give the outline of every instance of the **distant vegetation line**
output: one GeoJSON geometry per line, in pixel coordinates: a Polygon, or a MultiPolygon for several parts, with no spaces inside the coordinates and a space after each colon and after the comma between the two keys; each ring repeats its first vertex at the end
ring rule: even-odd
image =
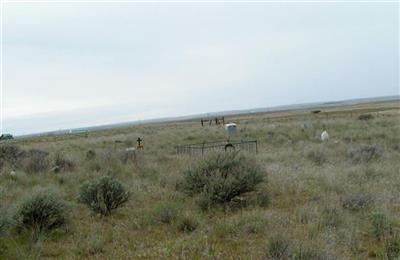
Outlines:
{"type": "Polygon", "coordinates": [[[136,125],[143,124],[175,122],[193,120],[207,117],[218,116],[233,116],[260,113],[275,112],[299,110],[305,109],[330,108],[340,106],[346,106],[379,102],[386,102],[400,100],[400,95],[396,95],[392,96],[388,96],[368,98],[353,99],[337,101],[319,102],[295,104],[291,105],[283,105],[279,106],[258,108],[235,110],[227,110],[223,111],[189,115],[183,116],[158,118],[125,122],[102,125],[69,129],[65,129],[53,131],[34,133],[33,134],[21,135],[15,136],[18,138],[24,138],[45,135],[59,135],[71,133],[78,133],[94,131],[111,129],[136,125]]]}

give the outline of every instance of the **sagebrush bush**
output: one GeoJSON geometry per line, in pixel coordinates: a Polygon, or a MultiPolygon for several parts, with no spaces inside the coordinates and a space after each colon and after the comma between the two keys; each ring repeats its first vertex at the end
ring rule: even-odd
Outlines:
{"type": "Polygon", "coordinates": [[[348,155],[351,160],[358,163],[359,162],[367,162],[381,158],[383,154],[383,150],[380,146],[376,145],[368,145],[370,146],[365,146],[357,149],[353,149],[349,150],[348,155]]]}
{"type": "Polygon", "coordinates": [[[0,145],[0,171],[3,166],[8,165],[14,168],[18,167],[20,162],[23,158],[25,155],[25,151],[21,150],[19,146],[15,145],[0,145]]]}
{"type": "Polygon", "coordinates": [[[193,232],[197,228],[199,224],[197,219],[194,216],[185,214],[187,215],[182,216],[178,221],[177,228],[178,226],[178,230],[183,231],[181,232],[188,233],[193,232]]]}
{"type": "Polygon", "coordinates": [[[342,204],[343,208],[356,211],[359,210],[363,209],[370,205],[372,203],[372,199],[370,195],[368,194],[360,193],[356,193],[354,194],[349,194],[345,195],[342,199],[342,204]]]}
{"type": "Polygon", "coordinates": [[[370,120],[374,118],[374,116],[370,114],[363,114],[359,116],[358,119],[361,120],[370,120]]]}
{"type": "Polygon", "coordinates": [[[112,177],[108,176],[102,176],[102,177],[84,182],[80,188],[79,201],[85,204],[94,212],[105,216],[109,215],[116,209],[122,206],[129,200],[130,196],[130,192],[126,190],[125,186],[123,185],[117,180],[112,177]]]}
{"type": "Polygon", "coordinates": [[[237,153],[224,153],[220,154],[215,154],[206,158],[193,168],[186,170],[184,174],[184,181],[182,185],[183,190],[190,195],[199,194],[201,195],[201,203],[205,208],[205,205],[212,206],[218,204],[223,204],[231,201],[236,197],[247,192],[254,191],[257,185],[264,180],[263,174],[257,164],[251,160],[237,153]]]}
{"type": "Polygon", "coordinates": [[[69,216],[66,204],[54,191],[48,189],[38,190],[31,194],[21,202],[15,215],[15,219],[18,230],[25,229],[32,229],[36,233],[44,232],[63,227],[68,223],[69,216]]]}
{"type": "Polygon", "coordinates": [[[322,165],[328,161],[327,158],[327,157],[323,150],[319,149],[315,149],[310,151],[307,153],[307,158],[314,164],[319,166],[322,165]]]}
{"type": "Polygon", "coordinates": [[[105,244],[104,242],[101,238],[97,237],[91,237],[88,242],[88,253],[91,255],[96,255],[104,253],[105,251],[104,246],[105,248],[105,244]]]}
{"type": "Polygon", "coordinates": [[[96,152],[93,150],[88,150],[86,154],[86,158],[87,160],[91,160],[95,158],[96,156],[96,152]]]}
{"type": "Polygon", "coordinates": [[[24,166],[25,171],[29,173],[35,173],[44,172],[48,170],[50,165],[49,159],[48,157],[49,153],[44,151],[35,149],[32,149],[27,152],[27,155],[25,159],[24,166]]]}
{"type": "Polygon", "coordinates": [[[61,171],[70,171],[74,170],[75,166],[75,163],[71,160],[65,157],[63,153],[59,152],[57,152],[54,157],[54,162],[55,170],[56,172],[61,171]]]}

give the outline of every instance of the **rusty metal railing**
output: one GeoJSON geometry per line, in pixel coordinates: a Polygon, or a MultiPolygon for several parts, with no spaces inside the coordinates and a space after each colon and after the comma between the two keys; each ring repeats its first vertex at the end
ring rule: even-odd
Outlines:
{"type": "Polygon", "coordinates": [[[177,156],[178,155],[204,155],[210,152],[219,151],[232,151],[230,150],[252,152],[257,154],[258,150],[258,144],[257,140],[246,140],[234,141],[223,141],[207,142],[191,144],[181,145],[175,146],[177,156]]]}

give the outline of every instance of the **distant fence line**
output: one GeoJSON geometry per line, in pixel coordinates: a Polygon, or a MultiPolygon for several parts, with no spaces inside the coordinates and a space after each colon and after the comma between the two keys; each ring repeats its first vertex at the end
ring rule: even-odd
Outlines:
{"type": "Polygon", "coordinates": [[[258,144],[257,140],[241,140],[239,141],[225,141],[207,142],[192,144],[181,145],[175,146],[177,156],[178,155],[204,155],[210,152],[215,151],[228,151],[232,150],[239,151],[246,151],[252,153],[258,153],[258,144]]]}
{"type": "Polygon", "coordinates": [[[277,115],[271,114],[263,119],[269,122],[278,121],[286,121],[291,120],[296,118],[311,119],[311,118],[316,119],[327,119],[340,118],[346,116],[352,118],[356,118],[363,114],[370,114],[378,118],[381,116],[384,116],[384,112],[399,109],[395,107],[385,108],[387,109],[374,108],[358,109],[350,110],[328,111],[318,110],[318,113],[315,113],[315,111],[310,111],[295,113],[297,114],[277,115]]]}

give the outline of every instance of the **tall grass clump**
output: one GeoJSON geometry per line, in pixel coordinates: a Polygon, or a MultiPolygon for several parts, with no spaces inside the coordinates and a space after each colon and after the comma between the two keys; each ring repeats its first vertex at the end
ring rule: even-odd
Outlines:
{"type": "Polygon", "coordinates": [[[269,240],[268,244],[267,245],[267,253],[268,259],[289,259],[290,254],[289,249],[290,244],[288,240],[280,236],[276,236],[269,240]]]}
{"type": "Polygon", "coordinates": [[[57,193],[52,190],[46,189],[40,189],[29,195],[29,196],[22,200],[17,209],[15,216],[15,222],[18,230],[28,229],[33,231],[33,234],[38,234],[56,229],[58,228],[65,227],[68,222],[69,217],[66,203],[61,199],[57,193]]]}
{"type": "Polygon", "coordinates": [[[259,183],[263,182],[264,178],[260,167],[252,160],[235,152],[214,154],[204,159],[192,168],[187,169],[184,173],[184,181],[182,187],[185,192],[190,195],[200,194],[201,199],[200,202],[201,206],[212,206],[231,202],[233,199],[247,192],[254,191],[259,183]]]}
{"type": "Polygon", "coordinates": [[[370,215],[370,219],[372,227],[372,232],[374,236],[377,240],[379,240],[386,236],[390,232],[391,228],[390,222],[389,221],[386,215],[382,212],[378,210],[374,210],[370,215]]]}
{"type": "Polygon", "coordinates": [[[129,200],[130,196],[130,192],[117,180],[112,177],[108,176],[102,176],[102,177],[92,180],[87,181],[83,183],[80,189],[79,200],[81,203],[85,204],[95,213],[105,216],[111,215],[114,210],[122,206],[129,200]]]}

